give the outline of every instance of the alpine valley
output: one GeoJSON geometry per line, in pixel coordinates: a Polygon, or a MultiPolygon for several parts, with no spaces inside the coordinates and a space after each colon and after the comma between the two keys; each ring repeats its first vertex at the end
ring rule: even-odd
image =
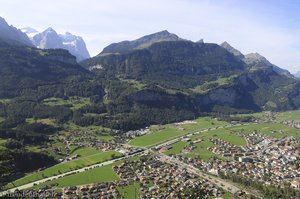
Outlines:
{"type": "MultiPolygon", "coordinates": [[[[115,149],[101,152],[101,157],[94,156],[69,169],[63,167],[56,171],[40,174],[31,172],[57,165],[67,157],[79,154],[83,159],[94,153],[100,142],[94,142],[99,139],[114,140],[114,143],[123,142],[139,147],[139,140],[128,140],[127,133],[141,129],[155,131],[169,128],[170,123],[180,125],[182,121],[190,120],[207,124],[207,129],[228,124],[234,115],[239,122],[246,122],[260,121],[267,118],[255,118],[257,114],[269,114],[268,118],[274,119],[274,113],[300,109],[300,81],[287,71],[271,63],[259,53],[243,54],[226,42],[220,44],[206,43],[202,40],[195,42],[184,39],[166,30],[148,35],[132,41],[124,41],[107,46],[96,56],[90,58],[83,39],[68,33],[61,35],[51,28],[39,33],[32,28],[20,29],[8,25],[2,17],[0,23],[0,178],[0,184],[4,190],[34,182],[33,186],[37,186],[36,181],[58,175],[98,163],[124,156],[115,149]],[[88,147],[92,147],[85,153],[79,153],[88,147]],[[25,179],[36,175],[35,179],[25,179]]],[[[158,137],[158,141],[143,145],[143,147],[154,146],[160,143],[197,130],[191,125],[175,131],[182,132],[167,138],[158,137]]],[[[205,141],[217,143],[218,132],[214,132],[217,137],[210,137],[205,141]]],[[[299,140],[299,131],[295,135],[299,140]]],[[[253,195],[251,189],[247,194],[253,195]]],[[[71,172],[70,176],[77,175],[71,172]]]]}

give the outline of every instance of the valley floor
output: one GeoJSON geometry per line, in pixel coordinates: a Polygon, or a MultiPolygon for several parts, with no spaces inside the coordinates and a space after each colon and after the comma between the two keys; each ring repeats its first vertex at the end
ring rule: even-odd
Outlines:
{"type": "MultiPolygon", "coordinates": [[[[96,126],[85,128],[77,127],[70,124],[69,128],[77,129],[72,134],[65,132],[52,138],[53,142],[50,146],[62,163],[29,174],[2,187],[2,196],[23,190],[27,193],[52,193],[57,196],[71,198],[76,195],[87,196],[97,196],[121,198],[178,197],[194,198],[192,196],[229,198],[233,195],[237,198],[246,198],[251,196],[259,198],[272,198],[272,194],[285,194],[285,196],[299,196],[300,170],[299,166],[300,160],[300,111],[276,113],[267,112],[250,115],[234,115],[241,118],[249,116],[253,117],[250,122],[230,121],[222,121],[215,118],[205,117],[194,120],[164,125],[157,125],[136,131],[131,131],[120,137],[97,133],[101,128],[96,126]],[[201,187],[200,191],[194,187],[201,187]]],[[[1,140],[0,145],[6,142],[1,140]]]]}

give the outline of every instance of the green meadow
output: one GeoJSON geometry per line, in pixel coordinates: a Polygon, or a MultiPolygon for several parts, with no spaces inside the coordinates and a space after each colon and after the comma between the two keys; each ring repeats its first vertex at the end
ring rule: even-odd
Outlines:
{"type": "Polygon", "coordinates": [[[43,187],[47,185],[56,184],[55,188],[56,187],[64,187],[80,185],[96,183],[107,182],[117,180],[119,180],[119,178],[112,168],[112,163],[111,165],[107,165],[102,167],[98,167],[90,170],[75,174],[66,176],[63,177],[58,179],[43,183],[33,188],[39,188],[43,187]]]}
{"type": "Polygon", "coordinates": [[[6,185],[5,188],[12,188],[14,184],[14,186],[18,186],[32,182],[45,178],[61,174],[67,172],[85,167],[91,165],[102,162],[107,161],[112,159],[112,156],[120,157],[123,154],[114,151],[104,152],[99,151],[98,153],[93,153],[95,152],[91,149],[87,150],[87,149],[83,150],[80,150],[79,153],[83,155],[80,158],[67,162],[60,163],[46,169],[26,176],[6,185]]]}
{"type": "Polygon", "coordinates": [[[178,142],[172,145],[172,148],[166,151],[165,154],[168,155],[176,154],[180,154],[181,152],[188,144],[189,143],[181,141],[179,142],[178,142]]]}
{"type": "Polygon", "coordinates": [[[294,111],[279,112],[277,115],[276,118],[278,121],[287,121],[296,120],[300,120],[300,110],[296,110],[294,111]]]}
{"type": "Polygon", "coordinates": [[[218,121],[214,119],[207,117],[197,119],[193,121],[196,123],[179,124],[181,125],[173,124],[169,124],[157,127],[158,126],[154,126],[150,128],[151,132],[145,135],[138,137],[137,137],[129,142],[129,144],[136,146],[152,146],[157,144],[162,143],[168,140],[173,139],[192,132],[214,127],[221,126],[228,124],[228,123],[222,121],[218,121]]]}

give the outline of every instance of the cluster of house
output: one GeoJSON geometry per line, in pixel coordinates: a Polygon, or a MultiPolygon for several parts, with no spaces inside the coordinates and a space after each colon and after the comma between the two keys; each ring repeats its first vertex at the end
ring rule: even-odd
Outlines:
{"type": "Polygon", "coordinates": [[[60,159],[58,160],[66,162],[74,160],[80,157],[80,155],[76,154],[71,156],[64,158],[66,159],[60,159]]]}
{"type": "Polygon", "coordinates": [[[138,136],[141,136],[146,134],[150,132],[150,131],[149,127],[148,127],[141,129],[133,131],[134,130],[126,132],[125,135],[126,137],[132,139],[138,136]]]}
{"type": "Polygon", "coordinates": [[[204,161],[200,159],[194,158],[188,158],[182,155],[177,155],[173,157],[175,157],[207,172],[217,175],[221,173],[225,174],[233,174],[245,178],[261,182],[267,185],[283,186],[284,184],[288,183],[295,188],[299,188],[300,170],[299,164],[300,158],[300,142],[296,139],[292,137],[287,137],[278,141],[269,143],[266,146],[263,150],[257,150],[254,155],[244,156],[237,156],[231,160],[222,160],[204,161]]]}
{"type": "Polygon", "coordinates": [[[121,143],[114,140],[98,140],[96,139],[92,141],[88,144],[88,147],[90,147],[103,151],[109,151],[114,150],[118,148],[121,148],[121,143]]]}
{"type": "Polygon", "coordinates": [[[182,169],[176,166],[164,163],[161,162],[158,157],[153,156],[149,158],[141,158],[142,161],[126,161],[120,165],[112,167],[121,179],[130,181],[131,180],[138,183],[139,185],[140,198],[144,199],[157,198],[203,198],[220,197],[223,193],[223,191],[211,183],[194,175],[189,173],[186,169],[182,169]]]}
{"type": "Polygon", "coordinates": [[[190,199],[199,198],[203,199],[214,198],[219,198],[224,194],[223,190],[219,188],[214,184],[208,181],[188,172],[187,170],[177,166],[161,162],[159,157],[154,155],[149,156],[142,156],[140,160],[131,160],[129,161],[125,160],[122,164],[113,166],[113,169],[121,179],[115,181],[67,187],[63,188],[61,192],[54,192],[51,186],[42,188],[37,192],[41,195],[52,194],[52,198],[63,198],[67,199],[76,198],[98,198],[105,199],[122,198],[120,191],[130,185],[135,185],[135,195],[139,195],[141,199],[164,198],[185,198],[190,199]]]}
{"type": "Polygon", "coordinates": [[[300,129],[300,120],[293,120],[291,121],[284,121],[283,124],[290,126],[294,128],[300,129]]]}
{"type": "Polygon", "coordinates": [[[121,180],[118,181],[106,182],[95,184],[91,184],[78,186],[68,187],[63,189],[62,198],[68,199],[77,198],[97,198],[106,199],[121,198],[119,192],[117,188],[120,187],[124,187],[129,185],[127,181],[121,180]]]}
{"type": "Polygon", "coordinates": [[[215,147],[208,147],[208,150],[211,151],[216,154],[221,155],[224,157],[231,157],[229,156],[235,157],[240,156],[244,156],[248,155],[243,147],[239,147],[223,140],[221,139],[210,139],[211,142],[217,146],[215,147]]]}
{"type": "Polygon", "coordinates": [[[264,142],[271,140],[272,142],[272,138],[264,134],[261,134],[256,131],[254,131],[248,134],[241,133],[239,134],[242,138],[243,136],[247,142],[247,146],[249,147],[250,146],[254,146],[255,144],[256,149],[259,145],[259,143],[264,142]]]}

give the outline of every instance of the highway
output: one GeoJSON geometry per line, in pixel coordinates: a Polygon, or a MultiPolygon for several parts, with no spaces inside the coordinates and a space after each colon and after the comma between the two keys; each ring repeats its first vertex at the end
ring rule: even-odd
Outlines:
{"type": "Polygon", "coordinates": [[[40,184],[60,178],[68,175],[72,175],[72,174],[84,172],[90,169],[95,169],[93,168],[101,167],[107,165],[109,165],[115,162],[123,160],[128,158],[142,155],[146,151],[142,151],[131,155],[125,156],[115,159],[100,163],[99,163],[79,169],[67,172],[54,176],[46,178],[39,180],[26,184],[13,188],[7,190],[2,192],[0,192],[0,197],[4,196],[17,190],[22,190],[30,188],[39,184],[40,184]]]}
{"type": "MultiPolygon", "coordinates": [[[[241,190],[235,186],[227,182],[220,178],[211,176],[208,175],[196,168],[192,166],[180,161],[163,154],[157,153],[151,150],[158,147],[165,146],[175,142],[187,136],[190,136],[211,130],[221,129],[229,127],[244,125],[250,125],[248,124],[238,124],[234,125],[230,124],[231,125],[221,126],[210,128],[204,129],[180,136],[169,140],[163,143],[153,145],[146,147],[137,147],[145,150],[131,155],[130,155],[111,160],[105,162],[99,163],[85,167],[75,170],[67,172],[54,176],[35,181],[30,183],[19,186],[0,192],[0,197],[8,194],[13,192],[17,190],[22,190],[27,189],[40,184],[60,178],[65,176],[74,174],[84,172],[90,169],[93,169],[97,167],[100,167],[135,156],[139,156],[147,152],[151,152],[156,154],[160,156],[162,161],[172,164],[176,164],[187,169],[191,172],[205,179],[230,192],[234,193],[241,190]]],[[[134,145],[130,147],[135,147],[134,145]]]]}

